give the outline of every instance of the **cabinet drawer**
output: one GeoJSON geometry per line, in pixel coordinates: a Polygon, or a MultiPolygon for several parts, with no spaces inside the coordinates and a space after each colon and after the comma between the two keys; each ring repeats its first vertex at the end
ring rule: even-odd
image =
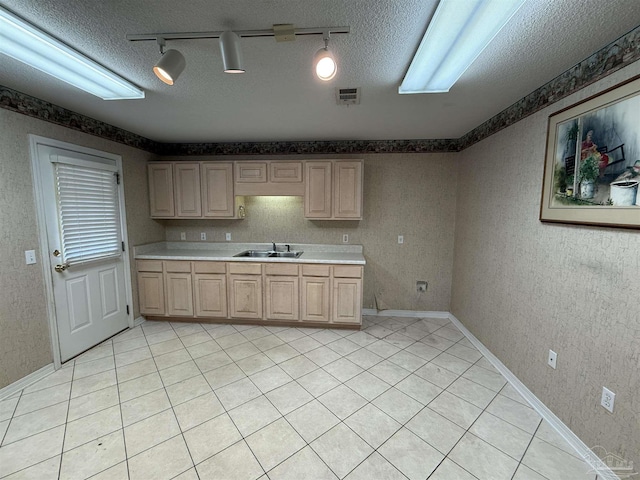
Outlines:
{"type": "Polygon", "coordinates": [[[358,266],[345,266],[341,265],[339,266],[334,266],[334,277],[343,278],[362,278],[362,267],[358,266]]]}
{"type": "Polygon", "coordinates": [[[162,272],[163,270],[162,265],[162,261],[158,260],[139,260],[136,262],[137,266],[137,270],[141,272],[162,272]]]}
{"type": "Polygon", "coordinates": [[[236,183],[263,183],[267,181],[267,166],[266,162],[235,162],[235,179],[236,183]]]}
{"type": "Polygon", "coordinates": [[[269,165],[269,180],[274,183],[302,183],[302,162],[271,162],[269,165]]]}
{"type": "Polygon", "coordinates": [[[298,265],[292,264],[265,264],[265,275],[276,275],[297,276],[299,269],[298,265]]]}
{"type": "Polygon", "coordinates": [[[328,277],[330,274],[330,265],[303,265],[302,268],[303,276],[307,276],[328,277]]]}
{"type": "Polygon", "coordinates": [[[165,266],[166,272],[171,273],[191,273],[191,262],[187,261],[165,261],[165,266]]]}
{"type": "Polygon", "coordinates": [[[228,263],[229,269],[229,273],[232,274],[257,275],[261,275],[262,271],[261,264],[246,263],[242,263],[238,262],[238,263],[228,263]]]}
{"type": "Polygon", "coordinates": [[[200,273],[204,274],[209,273],[216,274],[214,273],[220,274],[224,274],[226,271],[226,267],[225,263],[221,262],[194,262],[194,269],[195,273],[199,274],[200,273]]]}

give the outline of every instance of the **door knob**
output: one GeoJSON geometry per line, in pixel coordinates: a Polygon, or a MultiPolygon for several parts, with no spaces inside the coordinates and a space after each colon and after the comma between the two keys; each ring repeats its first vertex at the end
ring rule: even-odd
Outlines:
{"type": "Polygon", "coordinates": [[[68,268],[70,267],[69,263],[64,263],[66,264],[59,264],[54,267],[55,271],[59,273],[63,272],[64,271],[68,268]]]}

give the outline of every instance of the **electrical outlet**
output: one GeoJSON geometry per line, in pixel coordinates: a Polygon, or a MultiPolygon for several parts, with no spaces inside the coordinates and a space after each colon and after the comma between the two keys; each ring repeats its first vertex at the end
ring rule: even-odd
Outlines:
{"type": "Polygon", "coordinates": [[[181,232],[180,235],[180,239],[181,241],[185,241],[186,239],[186,232],[181,232]]]}
{"type": "Polygon", "coordinates": [[[422,293],[426,292],[427,290],[428,282],[426,281],[418,281],[417,280],[416,285],[417,292],[422,293]]]}
{"type": "Polygon", "coordinates": [[[35,264],[36,263],[36,259],[35,250],[27,250],[29,251],[25,251],[25,260],[27,265],[35,264]]]}
{"type": "Polygon", "coordinates": [[[231,241],[231,233],[226,233],[225,236],[225,240],[227,241],[231,241]]]}
{"type": "Polygon", "coordinates": [[[398,244],[402,244],[404,243],[404,239],[403,235],[398,235],[398,244]]]}
{"type": "Polygon", "coordinates": [[[601,399],[601,405],[607,410],[613,414],[615,398],[615,393],[614,393],[605,387],[603,387],[601,399]]]}
{"type": "Polygon", "coordinates": [[[205,232],[201,232],[200,236],[200,240],[205,241],[207,238],[207,234],[205,232]]]}
{"type": "Polygon", "coordinates": [[[342,239],[343,243],[349,243],[349,235],[347,234],[343,234],[342,239]]]}
{"type": "Polygon", "coordinates": [[[556,369],[556,367],[557,353],[552,350],[549,350],[548,359],[548,364],[551,368],[556,369]]]}

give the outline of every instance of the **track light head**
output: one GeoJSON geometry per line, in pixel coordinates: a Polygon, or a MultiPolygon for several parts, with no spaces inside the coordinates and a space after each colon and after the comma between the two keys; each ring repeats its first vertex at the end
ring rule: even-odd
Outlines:
{"type": "Polygon", "coordinates": [[[165,51],[157,64],[153,67],[153,71],[160,80],[169,85],[173,85],[186,66],[186,62],[184,56],[179,51],[172,49],[165,51]]]}
{"type": "Polygon", "coordinates": [[[337,72],[337,65],[333,56],[328,49],[329,36],[327,33],[324,37],[325,46],[315,53],[313,63],[315,72],[318,78],[323,81],[329,81],[333,79],[337,72]]]}
{"type": "Polygon", "coordinates": [[[238,35],[231,31],[225,31],[220,37],[220,47],[225,73],[245,73],[245,70],[243,66],[242,55],[240,47],[240,39],[238,35]]]}

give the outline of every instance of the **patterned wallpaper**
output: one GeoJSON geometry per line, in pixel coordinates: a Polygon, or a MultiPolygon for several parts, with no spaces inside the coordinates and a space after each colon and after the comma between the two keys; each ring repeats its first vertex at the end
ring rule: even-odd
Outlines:
{"type": "Polygon", "coordinates": [[[548,224],[538,221],[544,167],[547,118],[554,111],[597,93],[640,73],[638,62],[542,110],[459,153],[459,172],[451,311],[521,380],[590,447],[600,446],[640,467],[640,231],[548,224]],[[603,385],[617,394],[613,415],[599,405],[603,385]],[[546,356],[550,348],[558,353],[556,371],[546,365],[546,356]]]}
{"type": "Polygon", "coordinates": [[[331,141],[184,143],[160,143],[6,87],[0,85],[0,108],[20,113],[160,155],[265,155],[269,154],[288,155],[311,154],[427,153],[460,151],[602,78],[640,59],[640,25],[633,30],[600,50],[458,139],[373,140],[331,141]]]}
{"type": "MultiPolygon", "coordinates": [[[[52,358],[42,265],[43,252],[39,251],[38,230],[33,190],[28,134],[34,134],[121,155],[123,159],[123,176],[127,209],[128,243],[132,245],[164,240],[165,234],[164,227],[149,218],[146,173],[146,164],[152,158],[152,154],[23,115],[0,109],[0,205],[0,243],[4,259],[3,270],[0,278],[0,388],[5,386],[27,375],[52,362],[52,358]],[[24,250],[36,250],[37,265],[24,265],[24,250]]],[[[134,282],[134,315],[138,312],[136,283],[134,282]]]]}

